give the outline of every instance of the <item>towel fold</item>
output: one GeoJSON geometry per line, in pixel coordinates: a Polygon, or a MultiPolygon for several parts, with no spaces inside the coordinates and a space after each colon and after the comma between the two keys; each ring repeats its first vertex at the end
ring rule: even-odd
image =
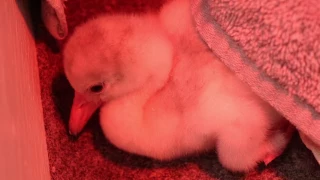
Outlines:
{"type": "Polygon", "coordinates": [[[41,3],[41,13],[43,22],[45,25],[47,29],[53,37],[60,40],[65,38],[66,37],[68,33],[68,29],[65,12],[64,9],[64,1],[67,1],[65,0],[42,0],[41,3]]]}
{"type": "Polygon", "coordinates": [[[300,132],[301,137],[308,148],[312,150],[319,163],[320,141],[320,3],[316,0],[200,0],[193,0],[192,4],[192,12],[197,30],[200,36],[212,50],[230,69],[236,73],[238,77],[250,85],[255,93],[268,102],[288,119],[300,132]]]}

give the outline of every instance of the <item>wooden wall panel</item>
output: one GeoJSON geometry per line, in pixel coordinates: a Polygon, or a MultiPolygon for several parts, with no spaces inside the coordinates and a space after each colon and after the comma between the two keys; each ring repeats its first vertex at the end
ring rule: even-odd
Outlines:
{"type": "Polygon", "coordinates": [[[36,49],[34,40],[31,32],[28,26],[28,17],[26,17],[27,11],[21,10],[22,1],[8,0],[0,0],[0,180],[45,180],[50,179],[47,150],[41,101],[40,92],[39,76],[36,55],[36,49]]]}

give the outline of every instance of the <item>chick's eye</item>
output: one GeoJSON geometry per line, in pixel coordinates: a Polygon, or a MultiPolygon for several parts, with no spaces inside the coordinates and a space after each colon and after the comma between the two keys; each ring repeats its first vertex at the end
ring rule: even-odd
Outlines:
{"type": "Polygon", "coordinates": [[[98,93],[102,91],[103,89],[103,85],[101,84],[97,84],[99,85],[94,85],[90,87],[90,91],[94,93],[98,93]]]}

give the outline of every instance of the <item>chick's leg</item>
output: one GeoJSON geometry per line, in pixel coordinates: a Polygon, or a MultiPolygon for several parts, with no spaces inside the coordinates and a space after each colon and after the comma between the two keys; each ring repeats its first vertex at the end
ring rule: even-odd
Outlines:
{"type": "Polygon", "coordinates": [[[218,137],[217,146],[217,151],[219,159],[222,165],[226,168],[232,171],[241,172],[246,172],[252,170],[256,166],[258,162],[263,161],[263,159],[266,155],[268,150],[266,148],[265,139],[266,129],[261,130],[261,129],[257,130],[252,128],[251,129],[238,127],[234,126],[236,127],[231,127],[227,129],[223,130],[223,134],[218,137]]]}

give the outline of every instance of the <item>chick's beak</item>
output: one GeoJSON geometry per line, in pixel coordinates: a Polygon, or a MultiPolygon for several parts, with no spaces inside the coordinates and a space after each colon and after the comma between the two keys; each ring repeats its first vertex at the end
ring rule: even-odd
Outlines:
{"type": "Polygon", "coordinates": [[[72,106],[71,111],[69,122],[69,134],[74,135],[78,135],[82,130],[89,120],[90,118],[93,114],[101,105],[101,103],[92,102],[88,102],[83,95],[77,92],[75,92],[75,96],[74,97],[72,106]]]}

